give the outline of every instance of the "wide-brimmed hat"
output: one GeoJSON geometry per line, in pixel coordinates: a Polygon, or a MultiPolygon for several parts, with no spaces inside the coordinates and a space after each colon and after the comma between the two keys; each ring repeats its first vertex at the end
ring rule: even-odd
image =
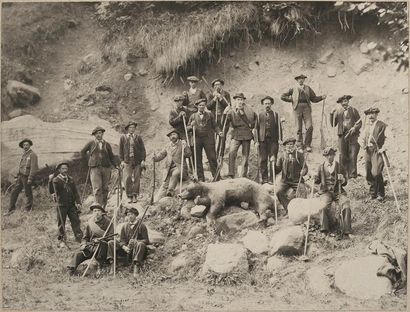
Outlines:
{"type": "Polygon", "coordinates": [[[380,112],[379,108],[375,107],[371,107],[364,111],[364,114],[367,115],[374,113],[378,114],[380,112]]]}
{"type": "Polygon", "coordinates": [[[203,102],[205,102],[206,104],[207,100],[206,98],[201,98],[199,99],[195,102],[195,104],[196,106],[203,102]]]}
{"type": "Polygon", "coordinates": [[[233,97],[233,99],[239,98],[246,99],[246,98],[243,93],[236,93],[233,97]]]}
{"type": "Polygon", "coordinates": [[[327,156],[331,154],[336,154],[337,151],[338,150],[332,147],[327,147],[323,150],[322,154],[323,156],[327,156]]]}
{"type": "Polygon", "coordinates": [[[189,76],[188,78],[187,76],[187,81],[198,82],[201,80],[195,76],[189,76]]]}
{"type": "Polygon", "coordinates": [[[128,214],[130,212],[137,216],[139,215],[139,213],[138,209],[137,209],[134,207],[129,207],[131,208],[126,208],[126,214],[128,214]]]}
{"type": "Polygon", "coordinates": [[[19,147],[22,148],[23,148],[23,144],[26,142],[28,142],[30,145],[31,147],[33,144],[33,143],[30,139],[27,138],[23,139],[21,142],[20,140],[19,147]]]}
{"type": "Polygon", "coordinates": [[[216,79],[214,79],[211,83],[212,88],[216,82],[220,82],[223,86],[224,84],[224,80],[219,78],[216,79]]]}
{"type": "Polygon", "coordinates": [[[338,98],[336,102],[339,103],[340,103],[344,100],[349,100],[353,97],[350,95],[343,95],[343,96],[338,98]]]}
{"type": "Polygon", "coordinates": [[[67,165],[69,168],[69,166],[68,162],[63,162],[59,163],[56,167],[56,170],[59,170],[62,165],[67,165]]]}
{"type": "Polygon", "coordinates": [[[296,139],[294,138],[290,138],[286,139],[283,143],[283,145],[287,145],[289,143],[295,143],[296,141],[296,139]]]}
{"type": "Polygon", "coordinates": [[[99,126],[98,126],[95,128],[94,129],[91,134],[94,135],[95,135],[96,132],[100,131],[105,132],[105,129],[99,126]]]}
{"type": "Polygon", "coordinates": [[[299,75],[294,77],[295,80],[301,79],[305,79],[308,77],[303,74],[301,74],[299,75]]]}
{"type": "Polygon", "coordinates": [[[128,126],[134,125],[136,127],[137,126],[137,122],[131,121],[125,126],[125,130],[126,130],[130,127],[128,126]]]}
{"type": "Polygon", "coordinates": [[[182,95],[177,95],[173,97],[173,99],[175,102],[180,101],[184,101],[185,97],[182,95]]]}
{"type": "Polygon", "coordinates": [[[167,136],[169,137],[172,133],[177,133],[178,135],[179,136],[180,136],[179,132],[174,128],[173,128],[169,129],[169,130],[166,135],[167,136]]]}
{"type": "Polygon", "coordinates": [[[99,203],[95,202],[91,204],[89,209],[92,211],[95,209],[99,209],[100,210],[104,213],[106,212],[104,208],[99,203]]]}
{"type": "Polygon", "coordinates": [[[268,99],[273,103],[274,103],[274,99],[273,98],[269,96],[265,96],[265,97],[261,99],[261,104],[263,104],[263,101],[267,99],[268,99]]]}

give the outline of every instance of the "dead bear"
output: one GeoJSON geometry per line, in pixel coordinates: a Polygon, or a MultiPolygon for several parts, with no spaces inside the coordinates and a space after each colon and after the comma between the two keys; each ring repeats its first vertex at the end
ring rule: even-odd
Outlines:
{"type": "Polygon", "coordinates": [[[203,198],[209,197],[210,201],[210,207],[206,216],[208,227],[214,227],[216,217],[225,206],[234,205],[239,205],[243,202],[247,202],[259,215],[259,220],[264,222],[267,218],[267,211],[269,210],[274,211],[274,200],[272,196],[258,184],[246,178],[238,178],[209,183],[202,182],[192,183],[187,186],[180,196],[183,199],[193,199],[199,196],[203,198]]]}

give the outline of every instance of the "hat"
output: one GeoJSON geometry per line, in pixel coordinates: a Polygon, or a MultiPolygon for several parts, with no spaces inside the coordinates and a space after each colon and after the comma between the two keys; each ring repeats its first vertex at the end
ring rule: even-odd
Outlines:
{"type": "Polygon", "coordinates": [[[98,209],[102,211],[103,213],[107,212],[105,210],[99,203],[95,202],[90,205],[90,210],[93,211],[94,209],[98,209]]]}
{"type": "Polygon", "coordinates": [[[105,132],[105,129],[99,126],[98,126],[95,128],[94,129],[91,134],[94,135],[95,135],[96,132],[100,131],[105,132]]]}
{"type": "Polygon", "coordinates": [[[364,114],[367,115],[374,113],[378,114],[381,111],[376,107],[371,107],[364,111],[364,114]]]}
{"type": "Polygon", "coordinates": [[[70,165],[66,162],[62,162],[60,163],[56,166],[56,170],[59,170],[62,165],[67,165],[68,166],[70,165]]]}
{"type": "Polygon", "coordinates": [[[201,98],[199,99],[195,102],[195,105],[199,105],[200,103],[205,102],[206,104],[207,100],[206,98],[201,98]]]}
{"type": "Polygon", "coordinates": [[[167,132],[166,136],[167,135],[169,138],[170,134],[175,133],[177,133],[179,137],[179,133],[176,129],[172,128],[167,132]]]}
{"type": "Polygon", "coordinates": [[[212,88],[216,82],[220,82],[223,86],[224,84],[224,80],[219,78],[216,79],[214,79],[211,83],[212,88]]]}
{"type": "Polygon", "coordinates": [[[261,99],[261,104],[263,104],[263,101],[267,99],[268,99],[273,103],[274,103],[274,99],[273,98],[269,96],[265,96],[265,97],[261,99]]]}
{"type": "Polygon", "coordinates": [[[287,145],[289,143],[295,143],[296,141],[296,139],[294,138],[290,138],[286,139],[283,143],[283,145],[287,145]]]}
{"type": "Polygon", "coordinates": [[[137,209],[133,207],[129,208],[126,208],[126,214],[130,212],[136,215],[137,217],[139,214],[139,213],[138,209],[137,209]]]}
{"type": "Polygon", "coordinates": [[[23,148],[23,144],[26,142],[28,142],[30,145],[31,147],[33,144],[33,142],[29,139],[26,138],[24,139],[19,143],[19,147],[22,148],[23,148]]]}
{"type": "Polygon", "coordinates": [[[323,156],[327,156],[331,154],[335,154],[337,150],[337,149],[330,147],[326,147],[323,152],[322,154],[323,156]]]}
{"type": "Polygon", "coordinates": [[[177,95],[173,97],[173,99],[175,102],[180,101],[182,101],[186,98],[182,95],[177,95]]]}
{"type": "Polygon", "coordinates": [[[198,82],[201,80],[195,76],[190,76],[186,78],[188,79],[186,80],[194,82],[198,82]]]}
{"type": "Polygon", "coordinates": [[[239,98],[246,99],[246,98],[243,93],[236,93],[233,97],[233,99],[239,98]]]}
{"type": "Polygon", "coordinates": [[[302,79],[302,78],[305,79],[308,77],[303,74],[301,74],[299,75],[294,78],[295,80],[302,79]]]}
{"type": "Polygon", "coordinates": [[[126,130],[130,127],[128,126],[134,125],[136,127],[137,126],[137,122],[131,121],[125,126],[125,130],[126,130]]]}
{"type": "Polygon", "coordinates": [[[349,100],[353,97],[350,95],[343,95],[343,96],[338,98],[336,102],[339,103],[340,103],[344,100],[349,100]]]}

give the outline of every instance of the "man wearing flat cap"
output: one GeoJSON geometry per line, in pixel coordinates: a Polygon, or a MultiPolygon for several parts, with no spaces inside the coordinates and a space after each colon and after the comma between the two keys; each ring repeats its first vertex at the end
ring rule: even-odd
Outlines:
{"type": "Polygon", "coordinates": [[[361,142],[361,146],[366,152],[365,157],[366,175],[366,179],[370,187],[370,191],[371,199],[376,199],[381,202],[384,202],[385,192],[385,188],[383,176],[382,174],[384,166],[383,158],[382,154],[386,152],[384,147],[386,138],[389,137],[387,126],[388,125],[377,118],[380,111],[377,107],[372,107],[364,111],[368,121],[366,123],[361,142]]]}
{"type": "Polygon", "coordinates": [[[58,240],[65,242],[66,238],[65,227],[66,218],[69,218],[74,235],[77,242],[81,242],[83,234],[80,226],[79,211],[81,211],[81,200],[74,181],[72,177],[68,175],[68,171],[69,167],[68,163],[62,162],[57,167],[58,175],[52,179],[53,188],[57,205],[58,234],[58,240]]]}
{"type": "Polygon", "coordinates": [[[199,181],[205,181],[203,166],[202,153],[204,149],[209,163],[209,164],[212,175],[215,178],[217,167],[217,161],[215,147],[215,134],[222,136],[222,132],[216,122],[213,113],[205,111],[207,101],[205,98],[197,100],[196,104],[198,108],[198,112],[194,113],[190,118],[188,123],[190,131],[195,126],[195,141],[196,155],[197,159],[195,159],[197,168],[197,173],[199,181]]]}
{"type": "Polygon", "coordinates": [[[177,130],[180,136],[180,138],[185,140],[189,142],[186,137],[185,129],[184,124],[184,118],[185,120],[185,126],[187,126],[188,120],[188,110],[183,104],[185,97],[181,95],[178,95],[174,97],[175,108],[170,111],[169,118],[169,122],[170,126],[177,130]]]}
{"type": "Polygon", "coordinates": [[[170,141],[161,151],[154,153],[153,159],[156,163],[166,158],[163,177],[163,181],[156,199],[158,200],[165,196],[174,196],[176,187],[180,181],[181,171],[182,170],[183,181],[188,179],[188,167],[185,159],[191,157],[192,153],[190,148],[185,141],[180,139],[178,131],[172,128],[166,133],[170,141]],[[184,162],[181,163],[182,157],[184,162]]]}
{"type": "Polygon", "coordinates": [[[121,166],[124,172],[123,175],[123,182],[125,186],[126,194],[130,202],[137,203],[137,198],[140,192],[140,183],[141,173],[145,166],[146,150],[141,136],[135,133],[137,123],[132,121],[125,126],[126,134],[124,134],[120,137],[119,148],[119,155],[121,162],[121,166]]]}
{"type": "Polygon", "coordinates": [[[20,193],[23,189],[26,197],[25,209],[28,211],[32,210],[33,203],[32,184],[35,175],[38,170],[38,160],[37,156],[30,147],[34,144],[30,139],[24,139],[19,143],[19,147],[23,149],[23,154],[20,159],[18,173],[15,180],[13,188],[11,194],[9,207],[8,212],[4,215],[9,215],[15,211],[16,205],[17,200],[20,193]]]}
{"type": "Polygon", "coordinates": [[[279,146],[283,139],[282,134],[283,133],[282,128],[281,120],[278,113],[272,110],[272,106],[274,103],[274,98],[267,96],[260,101],[263,106],[263,111],[258,114],[258,116],[255,128],[255,142],[257,146],[259,155],[259,167],[261,171],[262,180],[262,184],[268,182],[268,160],[271,160],[274,165],[276,162],[279,146]]]}
{"type": "Polygon", "coordinates": [[[250,148],[251,141],[253,138],[253,130],[256,124],[257,116],[255,112],[249,108],[245,106],[245,100],[246,98],[243,93],[238,93],[233,96],[235,103],[235,108],[227,110],[227,126],[232,126],[231,141],[229,151],[229,168],[228,177],[233,178],[235,177],[237,153],[240,146],[242,146],[242,177],[247,177],[250,148]]]}
{"type": "Polygon", "coordinates": [[[190,86],[189,90],[183,92],[183,96],[185,97],[184,103],[183,103],[186,108],[188,112],[187,119],[189,119],[191,115],[197,111],[197,107],[195,105],[196,101],[202,98],[206,98],[206,94],[205,93],[202,89],[198,88],[198,82],[201,80],[195,76],[188,76],[187,80],[190,86]]]}
{"type": "Polygon", "coordinates": [[[326,203],[326,207],[320,211],[320,231],[326,233],[330,231],[329,218],[329,211],[332,202],[338,202],[339,206],[339,211],[337,211],[337,216],[339,223],[339,230],[341,234],[340,239],[344,235],[348,236],[352,233],[351,224],[351,211],[346,198],[346,193],[343,187],[346,186],[348,179],[346,175],[345,168],[335,160],[336,149],[327,146],[323,152],[323,156],[325,157],[325,161],[320,165],[314,178],[315,184],[320,184],[320,188],[318,194],[322,200],[326,203]]]}
{"type": "Polygon", "coordinates": [[[332,127],[337,127],[338,143],[340,156],[339,160],[341,165],[346,169],[348,178],[357,178],[357,157],[360,147],[358,140],[362,123],[359,113],[356,108],[349,105],[349,102],[352,97],[351,95],[344,95],[337,100],[337,101],[342,107],[333,109],[330,115],[330,123],[332,127]]]}
{"type": "Polygon", "coordinates": [[[296,191],[299,183],[304,183],[303,177],[308,173],[308,167],[305,160],[303,153],[297,151],[295,144],[297,139],[293,138],[289,138],[283,142],[285,149],[281,156],[277,159],[275,168],[277,174],[282,172],[281,177],[276,190],[276,194],[279,201],[287,213],[287,208],[290,201],[287,195],[287,191],[291,188],[296,191]]]}
{"type": "Polygon", "coordinates": [[[312,115],[311,103],[316,103],[322,100],[326,99],[326,95],[317,96],[310,86],[304,84],[306,77],[304,74],[294,77],[298,84],[294,87],[289,89],[289,91],[283,94],[282,94],[281,98],[283,101],[292,103],[292,106],[294,111],[295,121],[297,129],[297,140],[299,144],[303,144],[302,126],[304,122],[306,131],[305,136],[304,146],[307,152],[313,151],[311,147],[313,130],[312,115]]]}
{"type": "Polygon", "coordinates": [[[67,268],[70,275],[74,274],[79,264],[88,259],[91,259],[94,253],[98,249],[95,258],[97,261],[99,266],[98,271],[109,263],[107,262],[107,258],[112,257],[113,253],[113,249],[108,248],[114,245],[108,243],[109,239],[104,240],[103,237],[108,237],[114,234],[113,228],[114,228],[113,224],[110,219],[106,216],[106,212],[100,203],[93,203],[90,207],[92,214],[86,225],[84,237],[80,246],[80,250],[76,252],[67,268]]]}
{"type": "Polygon", "coordinates": [[[98,126],[91,132],[95,139],[88,142],[82,150],[80,154],[84,157],[88,155],[88,164],[90,172],[90,180],[92,185],[95,201],[99,203],[104,207],[106,206],[109,189],[109,184],[111,176],[111,166],[115,167],[117,166],[113,152],[110,144],[103,139],[103,135],[106,130],[98,126]]]}

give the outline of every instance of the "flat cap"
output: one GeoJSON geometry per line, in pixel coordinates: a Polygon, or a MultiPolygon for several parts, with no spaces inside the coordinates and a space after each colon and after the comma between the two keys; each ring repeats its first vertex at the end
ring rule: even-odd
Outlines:
{"type": "Polygon", "coordinates": [[[137,122],[133,121],[131,121],[125,126],[125,130],[126,130],[132,125],[134,125],[136,127],[137,126],[137,122]]]}
{"type": "Polygon", "coordinates": [[[206,104],[207,100],[208,99],[202,98],[198,99],[195,103],[195,105],[199,105],[200,103],[205,102],[206,104]]]}
{"type": "Polygon", "coordinates": [[[290,138],[286,139],[283,143],[283,145],[287,145],[289,143],[295,143],[296,141],[296,139],[292,137],[293,138],[290,138]]]}
{"type": "Polygon", "coordinates": [[[364,114],[367,115],[374,113],[378,114],[380,112],[379,108],[375,107],[371,107],[364,111],[364,114]]]}
{"type": "Polygon", "coordinates": [[[246,99],[246,98],[243,93],[236,93],[233,97],[233,99],[239,98],[246,99]]]}
{"type": "Polygon", "coordinates": [[[198,82],[201,80],[195,76],[190,76],[186,78],[188,79],[186,80],[194,82],[198,82]]]}
{"type": "Polygon", "coordinates": [[[224,84],[224,80],[219,78],[216,79],[214,79],[211,83],[212,88],[216,82],[220,82],[223,86],[224,84]]]}
{"type": "Polygon", "coordinates": [[[175,102],[180,101],[182,101],[186,98],[182,95],[177,95],[173,97],[173,99],[175,102]]]}
{"type": "Polygon", "coordinates": [[[136,216],[140,215],[139,214],[138,208],[137,210],[135,207],[129,207],[131,208],[126,208],[126,213],[132,212],[130,213],[132,213],[136,216]]]}
{"type": "Polygon", "coordinates": [[[94,129],[91,134],[94,135],[95,135],[96,132],[100,131],[105,132],[105,129],[99,126],[98,126],[95,128],[94,129]]]}
{"type": "Polygon", "coordinates": [[[27,138],[23,139],[21,142],[20,140],[19,147],[22,148],[23,148],[23,144],[26,142],[28,142],[30,145],[31,147],[33,144],[33,143],[30,139],[27,138]]]}
{"type": "Polygon", "coordinates": [[[269,96],[265,96],[265,97],[261,99],[261,104],[263,104],[263,101],[267,99],[269,99],[273,105],[274,101],[274,99],[273,98],[269,96]]]}
{"type": "Polygon", "coordinates": [[[339,103],[340,103],[344,100],[349,100],[353,97],[350,95],[343,95],[343,96],[338,98],[336,102],[339,103]]]}
{"type": "Polygon", "coordinates": [[[293,78],[296,80],[301,79],[305,79],[308,77],[303,74],[301,74],[293,78]]]}
{"type": "Polygon", "coordinates": [[[92,203],[90,206],[90,210],[93,211],[94,209],[98,209],[102,211],[104,213],[106,213],[105,209],[98,203],[96,202],[92,203]]]}
{"type": "Polygon", "coordinates": [[[326,147],[323,151],[322,155],[325,156],[327,156],[331,154],[335,154],[337,151],[338,150],[332,147],[326,147]]]}
{"type": "Polygon", "coordinates": [[[180,136],[179,132],[174,128],[170,128],[166,135],[169,137],[172,133],[177,133],[178,135],[179,136],[180,136]]]}

